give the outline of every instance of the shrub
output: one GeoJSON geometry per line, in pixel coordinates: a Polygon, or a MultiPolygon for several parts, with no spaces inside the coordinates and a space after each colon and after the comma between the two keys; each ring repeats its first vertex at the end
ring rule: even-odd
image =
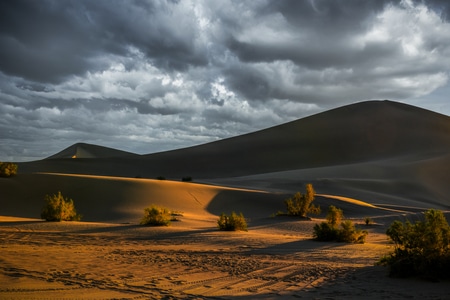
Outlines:
{"type": "Polygon", "coordinates": [[[380,263],[390,266],[390,275],[399,277],[416,276],[423,276],[431,279],[446,278],[450,278],[450,227],[442,212],[438,210],[431,209],[425,212],[425,220],[411,224],[408,220],[404,223],[395,220],[385,232],[394,243],[394,251],[387,256],[381,259],[380,263]]]}
{"type": "Polygon", "coordinates": [[[140,223],[141,225],[158,226],[169,226],[172,218],[172,214],[171,213],[167,208],[155,206],[156,205],[152,205],[149,207],[144,209],[144,216],[141,221],[140,223]]]}
{"type": "Polygon", "coordinates": [[[314,238],[319,241],[334,241],[338,239],[338,229],[327,222],[321,222],[320,224],[316,224],[314,227],[314,238]]]}
{"type": "Polygon", "coordinates": [[[366,217],[364,220],[366,226],[372,225],[374,223],[372,219],[370,217],[366,217]]]}
{"type": "Polygon", "coordinates": [[[218,227],[220,230],[233,231],[247,231],[247,223],[242,213],[241,212],[238,216],[235,212],[232,212],[229,216],[223,213],[221,214],[217,223],[218,223],[218,227]]]}
{"type": "Polygon", "coordinates": [[[363,244],[368,233],[369,232],[365,231],[355,228],[354,224],[351,220],[346,220],[340,224],[342,228],[338,230],[338,236],[337,241],[340,242],[355,243],[359,243],[363,244]]]}
{"type": "Polygon", "coordinates": [[[18,166],[19,165],[9,162],[0,162],[0,177],[11,177],[17,174],[18,166]]]}
{"type": "Polygon", "coordinates": [[[182,177],[182,181],[185,182],[191,182],[193,180],[192,177],[188,176],[184,177],[182,177]]]}
{"type": "Polygon", "coordinates": [[[364,243],[367,235],[367,231],[362,231],[354,226],[353,222],[349,220],[342,222],[343,217],[343,213],[341,209],[339,209],[334,206],[330,206],[326,218],[328,222],[323,222],[314,226],[314,238],[319,241],[332,241],[352,243],[364,243]]]}
{"type": "Polygon", "coordinates": [[[341,222],[343,218],[343,212],[341,209],[337,208],[334,206],[329,206],[329,207],[326,218],[328,223],[333,227],[337,227],[341,222]]]}
{"type": "Polygon", "coordinates": [[[306,192],[304,195],[298,192],[292,196],[294,197],[289,198],[284,201],[287,208],[287,214],[293,216],[306,217],[308,213],[316,214],[320,214],[320,206],[314,206],[312,203],[314,200],[315,191],[314,190],[312,184],[306,184],[306,192]]]}
{"type": "Polygon", "coordinates": [[[59,190],[58,194],[51,195],[46,195],[45,198],[46,203],[41,213],[41,218],[47,221],[77,221],[81,220],[81,215],[77,214],[76,210],[74,206],[73,200],[68,198],[64,198],[64,197],[59,190]]]}

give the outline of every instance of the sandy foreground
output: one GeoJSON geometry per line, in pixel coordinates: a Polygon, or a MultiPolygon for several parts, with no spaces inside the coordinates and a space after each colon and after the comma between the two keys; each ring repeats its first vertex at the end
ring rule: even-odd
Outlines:
{"type": "Polygon", "coordinates": [[[267,218],[249,221],[249,232],[222,232],[215,228],[216,218],[192,215],[183,215],[178,222],[173,222],[171,227],[145,227],[134,224],[124,224],[81,222],[68,222],[54,223],[31,219],[0,217],[0,299],[256,299],[302,298],[307,299],[445,299],[450,294],[450,282],[444,281],[435,283],[414,279],[395,279],[387,277],[387,268],[374,265],[377,260],[391,249],[384,232],[386,226],[378,225],[367,227],[370,233],[366,244],[356,245],[312,241],[312,227],[320,220],[306,221],[295,221],[287,217],[267,218]]]}

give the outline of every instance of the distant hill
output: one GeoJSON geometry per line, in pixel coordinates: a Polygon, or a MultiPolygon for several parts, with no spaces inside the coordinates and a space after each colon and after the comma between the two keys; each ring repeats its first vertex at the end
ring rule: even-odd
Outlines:
{"type": "Polygon", "coordinates": [[[74,158],[108,158],[119,157],[132,156],[136,155],[136,154],[115,149],[101,146],[84,143],[77,143],[45,159],[51,159],[74,158]]]}

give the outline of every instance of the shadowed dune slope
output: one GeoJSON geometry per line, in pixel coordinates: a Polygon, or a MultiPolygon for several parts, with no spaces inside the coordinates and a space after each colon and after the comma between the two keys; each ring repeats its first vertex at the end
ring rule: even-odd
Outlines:
{"type": "Polygon", "coordinates": [[[278,171],[312,168],[394,158],[401,156],[415,156],[419,158],[433,157],[450,151],[450,118],[445,116],[406,105],[387,101],[372,101],[347,106],[253,133],[191,148],[144,156],[146,160],[154,162],[171,162],[172,169],[166,165],[167,174],[175,173],[179,169],[194,176],[207,178],[240,176],[278,171]]]}
{"type": "Polygon", "coordinates": [[[22,172],[44,171],[48,172],[81,173],[123,176],[141,176],[153,178],[160,176],[176,179],[186,176],[209,179],[214,178],[224,178],[290,170],[313,168],[409,156],[419,159],[426,159],[448,153],[450,148],[450,117],[407,105],[389,101],[368,101],[342,107],[295,121],[249,134],[188,148],[139,156],[125,156],[111,157],[109,150],[102,156],[100,152],[95,155],[96,158],[67,159],[68,155],[58,155],[62,158],[19,164],[22,172]]]}

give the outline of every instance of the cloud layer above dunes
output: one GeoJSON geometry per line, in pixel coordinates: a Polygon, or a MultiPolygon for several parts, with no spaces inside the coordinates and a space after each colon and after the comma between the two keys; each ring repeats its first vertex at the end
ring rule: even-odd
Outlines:
{"type": "Polygon", "coordinates": [[[450,115],[447,96],[450,92],[448,84],[450,65],[450,6],[447,1],[262,1],[29,1],[1,1],[0,10],[0,160],[30,160],[44,158],[78,141],[103,145],[137,153],[148,153],[198,144],[261,129],[352,102],[371,99],[393,99],[417,105],[450,115]]]}

